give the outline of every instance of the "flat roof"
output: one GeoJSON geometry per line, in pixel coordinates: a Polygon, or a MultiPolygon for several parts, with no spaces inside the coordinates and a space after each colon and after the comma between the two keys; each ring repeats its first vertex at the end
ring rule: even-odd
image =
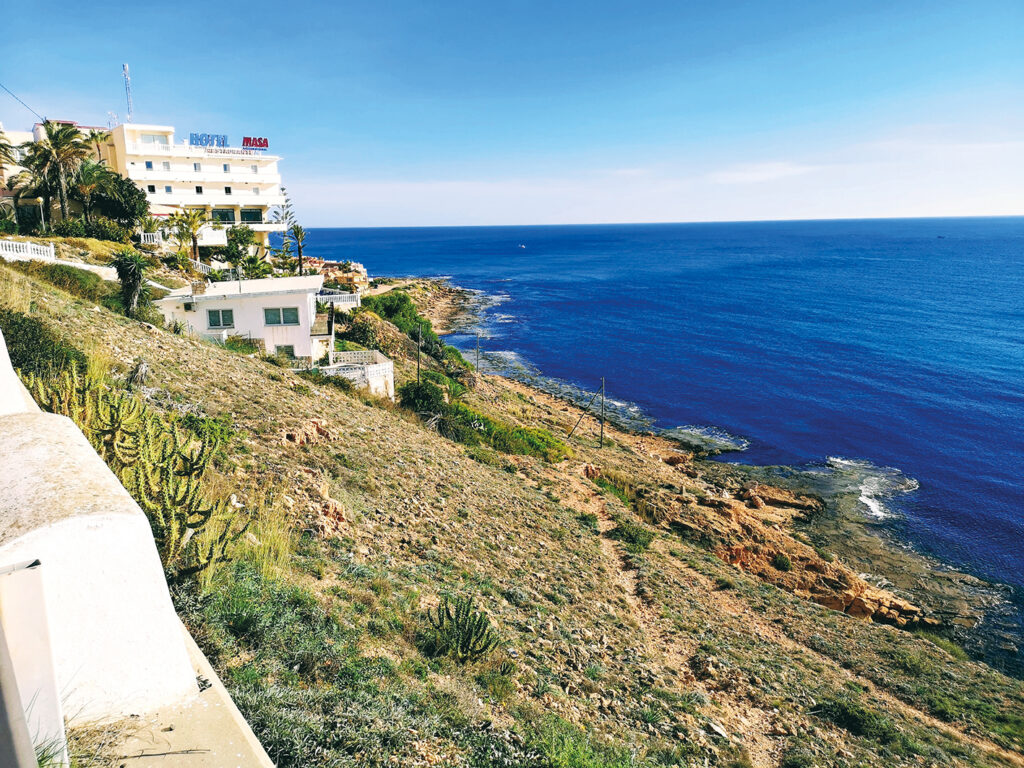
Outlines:
{"type": "Polygon", "coordinates": [[[234,281],[228,281],[209,283],[203,293],[193,294],[190,288],[178,290],[187,290],[188,293],[173,291],[158,302],[218,300],[236,297],[247,297],[291,293],[315,293],[321,289],[324,279],[322,275],[309,275],[234,281]]]}

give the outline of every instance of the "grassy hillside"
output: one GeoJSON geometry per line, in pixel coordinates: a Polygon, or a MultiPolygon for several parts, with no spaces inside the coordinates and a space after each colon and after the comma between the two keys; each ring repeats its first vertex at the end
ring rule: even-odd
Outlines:
{"type": "MultiPolygon", "coordinates": [[[[866,591],[855,575],[791,535],[792,523],[814,503],[777,489],[731,489],[664,441],[609,429],[605,448],[598,450],[590,418],[568,443],[572,457],[556,463],[453,443],[396,406],[309,381],[264,361],[142,325],[0,265],[0,305],[31,315],[89,356],[116,388],[140,357],[152,371],[140,395],[155,409],[211,420],[229,437],[215,461],[211,488],[235,495],[252,526],[233,548],[233,560],[175,588],[177,608],[273,758],[282,766],[773,766],[1024,765],[1024,686],[964,657],[956,645],[893,625],[924,627],[904,601],[866,591]],[[466,658],[445,650],[448,628],[436,628],[437,608],[446,597],[471,599],[498,640],[494,648],[466,658]],[[853,593],[878,621],[844,615],[820,604],[853,593]]],[[[505,424],[543,428],[562,438],[580,416],[576,409],[507,380],[482,376],[463,402],[505,424]]],[[[402,381],[415,376],[415,361],[399,358],[395,370],[402,381]]]]}

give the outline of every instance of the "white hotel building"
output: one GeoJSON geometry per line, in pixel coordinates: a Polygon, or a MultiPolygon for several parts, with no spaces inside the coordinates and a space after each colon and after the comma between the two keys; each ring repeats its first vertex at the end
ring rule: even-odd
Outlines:
{"type": "Polygon", "coordinates": [[[263,137],[244,137],[233,147],[225,135],[192,132],[187,138],[176,141],[174,127],[125,123],[110,129],[110,141],[101,149],[101,158],[114,170],[135,182],[148,196],[153,217],[162,218],[182,209],[200,208],[206,211],[211,219],[221,224],[221,228],[205,227],[201,233],[200,245],[226,245],[226,229],[233,224],[244,224],[253,229],[262,245],[267,245],[269,232],[283,230],[285,226],[269,222],[269,210],[285,203],[278,167],[280,157],[268,153],[268,140],[263,137]]]}

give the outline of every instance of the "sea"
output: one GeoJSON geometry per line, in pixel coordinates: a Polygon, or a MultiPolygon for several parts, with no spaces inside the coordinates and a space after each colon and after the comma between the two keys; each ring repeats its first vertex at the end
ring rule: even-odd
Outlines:
{"type": "Polygon", "coordinates": [[[474,361],[479,341],[483,369],[521,377],[578,400],[590,398],[602,385],[620,418],[722,451],[721,460],[802,467],[856,477],[861,513],[870,518],[898,517],[902,534],[913,547],[977,575],[1024,589],[1024,217],[681,224],[344,229],[310,229],[306,253],[325,259],[361,261],[373,276],[441,276],[479,293],[482,319],[448,338],[474,361]]]}

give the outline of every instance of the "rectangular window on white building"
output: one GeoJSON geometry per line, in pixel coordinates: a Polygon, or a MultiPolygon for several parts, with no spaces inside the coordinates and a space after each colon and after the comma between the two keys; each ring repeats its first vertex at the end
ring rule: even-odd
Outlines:
{"type": "Polygon", "coordinates": [[[233,317],[233,310],[227,309],[220,310],[208,310],[208,318],[209,328],[213,329],[220,328],[234,328],[233,317]]]}
{"type": "Polygon", "coordinates": [[[299,313],[297,307],[290,307],[286,308],[264,308],[265,325],[299,325],[299,313]]]}
{"type": "Polygon", "coordinates": [[[253,191],[253,195],[258,196],[260,193],[260,191],[258,187],[254,187],[252,191],[253,191]]]}
{"type": "Polygon", "coordinates": [[[148,193],[153,194],[155,194],[156,190],[156,186],[154,185],[148,185],[147,188],[148,193]]]}
{"type": "Polygon", "coordinates": [[[230,164],[225,163],[222,167],[223,167],[223,170],[226,174],[230,172],[230,164]]]}
{"type": "Polygon", "coordinates": [[[166,171],[170,171],[170,162],[168,161],[163,161],[162,164],[162,170],[166,171]]]}
{"type": "Polygon", "coordinates": [[[196,185],[195,188],[195,192],[198,196],[203,194],[203,187],[200,185],[196,185]]]}
{"type": "Polygon", "coordinates": [[[148,170],[153,170],[154,166],[152,161],[145,161],[145,169],[148,170]]]}
{"type": "Polygon", "coordinates": [[[251,171],[254,175],[258,173],[258,165],[251,165],[250,167],[251,171]]]}
{"type": "Polygon", "coordinates": [[[275,353],[289,358],[294,358],[295,356],[294,345],[276,345],[275,349],[275,353]]]}
{"type": "Polygon", "coordinates": [[[194,165],[194,170],[195,172],[199,172],[202,170],[202,166],[200,162],[194,162],[193,167],[194,165]]]}
{"type": "Polygon", "coordinates": [[[164,189],[165,194],[171,194],[172,192],[172,186],[170,185],[166,185],[165,184],[164,189]]]}
{"type": "Polygon", "coordinates": [[[232,188],[229,186],[225,186],[224,189],[225,195],[231,195],[232,193],[232,188]]]}

